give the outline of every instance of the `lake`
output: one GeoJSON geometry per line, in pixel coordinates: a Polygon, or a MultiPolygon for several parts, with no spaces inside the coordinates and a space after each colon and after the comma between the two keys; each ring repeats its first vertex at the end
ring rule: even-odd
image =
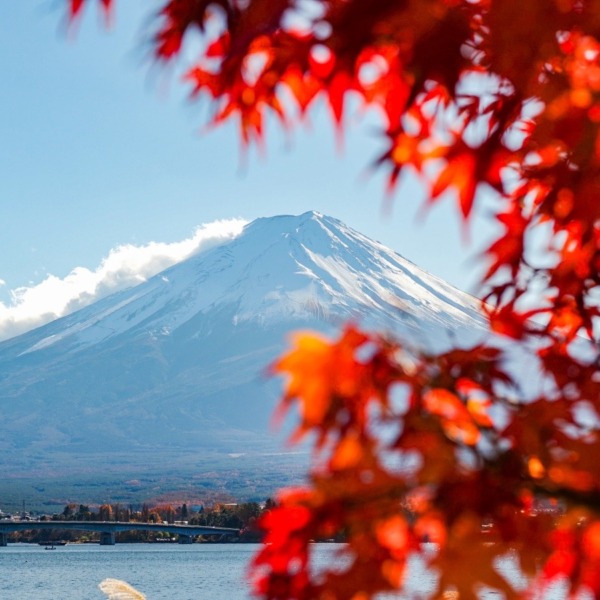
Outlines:
{"type": "MultiPolygon", "coordinates": [[[[71,544],[48,551],[42,546],[27,544],[10,544],[0,549],[0,596],[9,600],[100,600],[106,597],[97,588],[101,580],[109,577],[126,580],[147,595],[148,600],[248,600],[252,598],[244,579],[247,564],[260,546],[253,544],[118,544],[114,546],[102,546],[94,544],[71,544]]],[[[435,586],[436,575],[424,570],[418,561],[412,561],[405,595],[427,596],[427,592],[435,586]]],[[[336,544],[320,544],[315,547],[317,563],[326,564],[340,546],[336,544]]],[[[498,565],[500,570],[510,576],[519,585],[525,584],[508,557],[498,565]]],[[[499,598],[498,593],[482,590],[480,596],[487,599],[499,598]]],[[[563,596],[558,587],[552,597],[563,596]]]]}
{"type": "Polygon", "coordinates": [[[48,551],[42,546],[27,544],[10,544],[0,550],[0,596],[12,600],[99,600],[107,597],[98,590],[99,581],[109,577],[126,580],[146,594],[149,600],[192,600],[207,599],[246,600],[250,597],[244,580],[245,566],[259,546],[248,544],[123,544],[112,546],[102,546],[94,544],[71,544],[48,551]]]}

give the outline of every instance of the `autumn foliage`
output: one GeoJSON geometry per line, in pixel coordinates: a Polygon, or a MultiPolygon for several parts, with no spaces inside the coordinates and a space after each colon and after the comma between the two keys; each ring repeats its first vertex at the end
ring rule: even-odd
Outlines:
{"type": "MultiPolygon", "coordinates": [[[[453,591],[469,599],[485,584],[511,597],[525,593],[495,569],[496,559],[510,552],[537,591],[558,580],[567,581],[570,593],[587,592],[600,598],[600,362],[597,327],[600,274],[600,0],[164,0],[154,22],[154,54],[158,61],[174,60],[192,29],[204,35],[205,48],[186,77],[193,96],[208,98],[214,108],[213,124],[237,118],[243,143],[261,142],[269,114],[290,128],[321,98],[326,100],[341,130],[348,101],[380,114],[383,147],[373,163],[387,172],[390,193],[407,168],[430,185],[429,204],[451,194],[467,223],[482,193],[495,198],[501,233],[481,258],[487,266],[481,289],[490,326],[489,339],[473,348],[455,348],[439,354],[417,353],[400,341],[347,327],[335,341],[301,333],[273,369],[288,378],[283,407],[296,406],[301,417],[294,437],[314,440],[314,464],[307,487],[280,493],[279,506],[263,520],[267,542],[254,560],[250,573],[257,593],[266,599],[365,599],[403,586],[408,556],[416,553],[440,573],[438,595],[453,591]],[[312,540],[341,533],[345,535],[344,559],[317,573],[312,566],[312,540]],[[507,365],[507,356],[525,349],[531,354],[526,370],[540,372],[545,382],[528,395],[507,365]]],[[[90,0],[70,0],[73,19],[90,0]]]]}

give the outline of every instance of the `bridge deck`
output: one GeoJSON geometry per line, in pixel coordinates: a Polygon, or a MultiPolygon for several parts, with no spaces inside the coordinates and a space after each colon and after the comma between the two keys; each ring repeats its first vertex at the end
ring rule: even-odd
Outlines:
{"type": "Polygon", "coordinates": [[[101,539],[101,543],[107,543],[114,544],[114,533],[124,531],[151,531],[166,532],[188,538],[198,535],[218,535],[232,537],[239,535],[239,529],[231,528],[177,524],[131,522],[99,521],[0,521],[0,546],[5,546],[7,542],[7,534],[18,531],[51,530],[73,530],[98,532],[105,535],[101,539]]]}

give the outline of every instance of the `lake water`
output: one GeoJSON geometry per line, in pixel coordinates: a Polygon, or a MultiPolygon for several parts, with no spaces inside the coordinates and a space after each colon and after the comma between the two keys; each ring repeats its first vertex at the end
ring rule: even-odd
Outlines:
{"type": "Polygon", "coordinates": [[[147,595],[148,600],[246,600],[250,597],[244,579],[246,565],[259,546],[247,544],[195,544],[189,545],[167,544],[118,544],[114,546],[103,546],[92,544],[72,544],[49,551],[42,546],[27,544],[10,544],[0,550],[0,598],[8,600],[99,600],[107,597],[98,589],[99,582],[108,577],[126,580],[147,595]]]}
{"type": "MultiPolygon", "coordinates": [[[[259,548],[257,544],[118,544],[114,546],[102,546],[94,544],[72,544],[50,551],[41,546],[29,544],[10,544],[0,549],[0,598],[8,600],[100,600],[106,597],[98,589],[99,582],[108,577],[125,580],[145,594],[149,600],[250,600],[251,596],[244,578],[249,561],[259,548]]],[[[327,564],[340,545],[335,544],[320,544],[315,546],[316,563],[327,564]]],[[[411,580],[418,583],[422,592],[436,580],[430,575],[424,577],[415,564],[411,580]]]]}
{"type": "MultiPolygon", "coordinates": [[[[126,580],[145,594],[149,600],[248,600],[252,597],[244,580],[247,564],[260,546],[253,544],[118,544],[114,546],[103,546],[92,544],[72,544],[49,551],[42,546],[27,544],[11,544],[0,549],[0,598],[8,600],[100,600],[105,598],[97,586],[106,577],[126,580]]],[[[414,592],[423,597],[435,586],[436,576],[430,572],[426,572],[418,562],[412,562],[409,572],[407,596],[414,592]]],[[[340,545],[334,544],[320,544],[315,547],[317,564],[328,563],[340,545]]],[[[508,559],[498,567],[518,584],[519,576],[514,565],[508,559]]],[[[496,592],[482,590],[480,596],[491,600],[499,597],[496,592]]],[[[555,598],[563,595],[559,594],[550,594],[555,598]]]]}

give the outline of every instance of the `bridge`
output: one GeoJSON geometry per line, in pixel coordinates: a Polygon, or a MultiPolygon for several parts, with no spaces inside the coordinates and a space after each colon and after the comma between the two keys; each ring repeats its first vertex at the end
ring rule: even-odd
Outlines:
{"type": "Polygon", "coordinates": [[[182,544],[191,544],[194,536],[201,535],[219,536],[224,539],[238,537],[239,529],[232,528],[201,526],[181,524],[103,521],[0,521],[0,547],[8,546],[8,535],[13,532],[28,530],[66,530],[89,531],[100,533],[100,545],[115,545],[115,533],[123,531],[151,531],[166,532],[178,535],[178,541],[182,544]]]}

